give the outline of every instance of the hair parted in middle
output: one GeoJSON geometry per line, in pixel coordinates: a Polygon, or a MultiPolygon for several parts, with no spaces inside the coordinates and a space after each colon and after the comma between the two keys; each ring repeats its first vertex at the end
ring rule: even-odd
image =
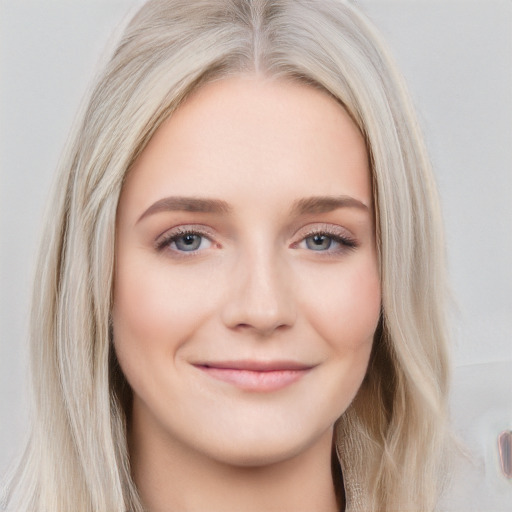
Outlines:
{"type": "Polygon", "coordinates": [[[22,496],[19,510],[143,511],[131,478],[126,433],[131,392],[118,365],[112,345],[114,336],[109,318],[112,305],[116,210],[125,175],[159,126],[202,84],[247,73],[265,80],[295,81],[324,90],[346,109],[365,138],[371,166],[382,293],[382,313],[367,374],[356,399],[336,424],[336,446],[344,477],[348,511],[433,510],[438,495],[440,470],[446,436],[445,425],[448,372],[444,310],[444,253],[437,193],[423,142],[405,87],[376,31],[354,6],[344,0],[149,0],[131,20],[97,82],[63,159],[39,258],[31,326],[31,369],[34,392],[34,428],[18,476],[22,496]]]}

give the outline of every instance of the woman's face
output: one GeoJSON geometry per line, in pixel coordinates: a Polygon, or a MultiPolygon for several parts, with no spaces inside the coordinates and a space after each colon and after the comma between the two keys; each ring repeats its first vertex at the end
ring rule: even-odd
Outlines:
{"type": "Polygon", "coordinates": [[[241,76],[209,84],[192,95],[156,132],[128,174],[118,206],[113,320],[115,348],[122,369],[133,390],[133,419],[138,431],[164,444],[231,464],[255,465],[272,463],[300,453],[331,434],[334,421],[348,408],[364,377],[379,316],[381,298],[375,241],[369,166],[364,140],[343,108],[327,94],[308,86],[241,76]]]}

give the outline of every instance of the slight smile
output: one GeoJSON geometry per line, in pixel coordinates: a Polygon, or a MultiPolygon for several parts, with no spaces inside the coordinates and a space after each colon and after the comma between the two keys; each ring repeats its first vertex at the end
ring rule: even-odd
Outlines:
{"type": "Polygon", "coordinates": [[[291,361],[243,361],[231,361],[211,362],[198,364],[194,364],[194,366],[213,378],[233,385],[245,391],[262,392],[267,392],[276,391],[292,384],[300,379],[317,365],[307,365],[291,361]]]}

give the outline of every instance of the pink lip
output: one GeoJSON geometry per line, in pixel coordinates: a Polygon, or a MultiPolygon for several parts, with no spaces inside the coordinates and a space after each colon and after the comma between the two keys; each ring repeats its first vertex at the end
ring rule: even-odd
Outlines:
{"type": "Polygon", "coordinates": [[[211,362],[193,365],[211,377],[236,386],[245,391],[266,392],[279,390],[301,379],[314,366],[301,364],[291,361],[225,361],[221,362],[211,362]]]}

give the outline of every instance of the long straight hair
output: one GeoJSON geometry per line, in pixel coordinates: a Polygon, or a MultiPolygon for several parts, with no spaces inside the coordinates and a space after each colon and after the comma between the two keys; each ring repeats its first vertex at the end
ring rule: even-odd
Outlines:
{"type": "Polygon", "coordinates": [[[446,417],[448,369],[445,299],[444,248],[436,188],[418,125],[405,86],[376,31],[357,9],[344,0],[150,0],[132,19],[92,90],[86,109],[77,123],[59,173],[39,255],[31,319],[32,431],[27,447],[6,494],[6,503],[18,512],[143,512],[143,508],[131,477],[126,435],[130,391],[112,350],[111,312],[116,209],[124,177],[157,128],[193,90],[210,81],[247,73],[278,80],[298,81],[326,91],[346,109],[365,138],[371,165],[382,292],[382,313],[366,377],[353,403],[336,423],[335,440],[346,492],[347,511],[433,510],[441,487],[447,438],[446,417]]]}

